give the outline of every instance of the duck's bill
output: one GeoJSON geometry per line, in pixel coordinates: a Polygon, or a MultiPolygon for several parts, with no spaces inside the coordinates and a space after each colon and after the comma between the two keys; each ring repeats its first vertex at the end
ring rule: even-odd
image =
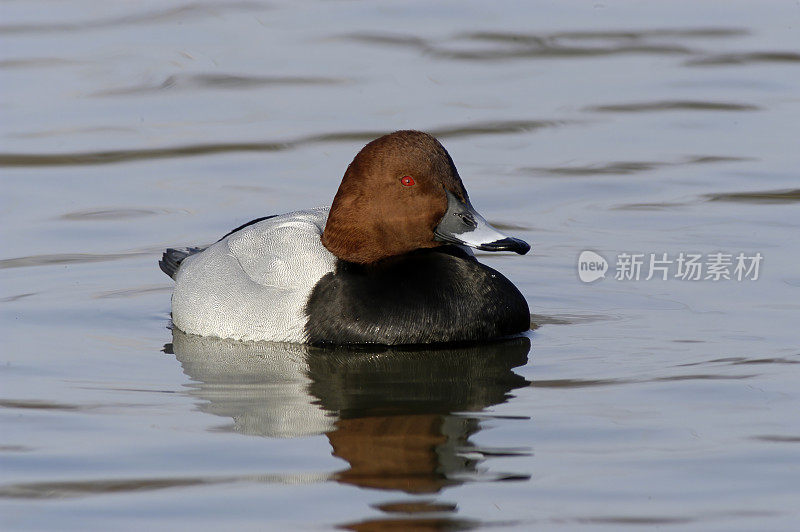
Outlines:
{"type": "Polygon", "coordinates": [[[530,245],[520,239],[508,236],[493,227],[469,204],[461,201],[453,194],[446,190],[448,205],[446,213],[434,231],[436,240],[446,242],[463,245],[486,251],[511,251],[524,255],[530,250],[530,245]]]}

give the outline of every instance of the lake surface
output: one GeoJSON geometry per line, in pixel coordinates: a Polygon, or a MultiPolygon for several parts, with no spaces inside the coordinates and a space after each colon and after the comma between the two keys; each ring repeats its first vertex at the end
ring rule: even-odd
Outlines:
{"type": "Polygon", "coordinates": [[[0,228],[2,248],[0,259],[0,525],[4,530],[244,529],[304,530],[580,529],[796,530],[800,521],[800,7],[797,2],[238,2],[102,2],[8,1],[0,5],[0,228]],[[530,255],[478,254],[516,283],[531,305],[533,331],[517,340],[441,350],[322,350],[289,345],[242,344],[185,336],[169,328],[171,282],[156,266],[163,247],[209,243],[251,218],[330,203],[347,163],[366,141],[402,127],[426,130],[438,136],[452,154],[475,206],[487,219],[533,244],[530,255]],[[605,279],[579,280],[578,257],[587,250],[585,276],[606,263],[605,279]],[[696,281],[686,274],[690,254],[702,268],[696,281]]]}

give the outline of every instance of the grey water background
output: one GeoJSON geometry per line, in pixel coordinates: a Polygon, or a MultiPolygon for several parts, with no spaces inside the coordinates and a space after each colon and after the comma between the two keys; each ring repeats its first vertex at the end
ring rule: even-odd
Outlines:
{"type": "Polygon", "coordinates": [[[3,254],[0,258],[0,525],[4,529],[332,529],[373,530],[643,528],[710,530],[796,530],[800,519],[800,332],[800,5],[796,2],[184,2],[35,1],[7,1],[0,5],[0,228],[3,254]],[[530,302],[534,331],[516,341],[446,350],[322,351],[296,346],[240,344],[174,335],[169,328],[170,282],[155,265],[164,246],[208,243],[250,218],[329,203],[347,164],[364,142],[401,127],[437,134],[454,158],[475,205],[491,221],[534,244],[528,257],[480,254],[480,259],[510,277],[530,302]],[[613,260],[620,253],[760,253],[764,256],[757,281],[614,281],[613,260]],[[576,257],[589,248],[613,262],[607,278],[588,285],[577,280],[576,257]]]}

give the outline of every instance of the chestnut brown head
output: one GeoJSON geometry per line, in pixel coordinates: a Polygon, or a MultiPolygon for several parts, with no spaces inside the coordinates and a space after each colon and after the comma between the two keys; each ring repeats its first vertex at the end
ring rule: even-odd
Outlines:
{"type": "Polygon", "coordinates": [[[490,250],[511,250],[524,253],[530,248],[520,240],[510,239],[493,228],[472,208],[466,191],[451,158],[443,146],[433,136],[418,131],[404,130],[385,135],[367,144],[356,156],[347,169],[333,202],[322,238],[323,245],[341,260],[365,264],[418,249],[439,246],[446,242],[457,243],[490,250]]]}

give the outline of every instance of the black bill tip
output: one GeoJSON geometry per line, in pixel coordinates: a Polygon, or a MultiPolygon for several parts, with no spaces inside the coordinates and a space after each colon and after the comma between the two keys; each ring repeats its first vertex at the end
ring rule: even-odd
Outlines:
{"type": "Polygon", "coordinates": [[[485,251],[512,251],[522,255],[526,254],[530,249],[530,245],[526,242],[517,238],[509,237],[503,239],[481,244],[477,249],[485,251]]]}

